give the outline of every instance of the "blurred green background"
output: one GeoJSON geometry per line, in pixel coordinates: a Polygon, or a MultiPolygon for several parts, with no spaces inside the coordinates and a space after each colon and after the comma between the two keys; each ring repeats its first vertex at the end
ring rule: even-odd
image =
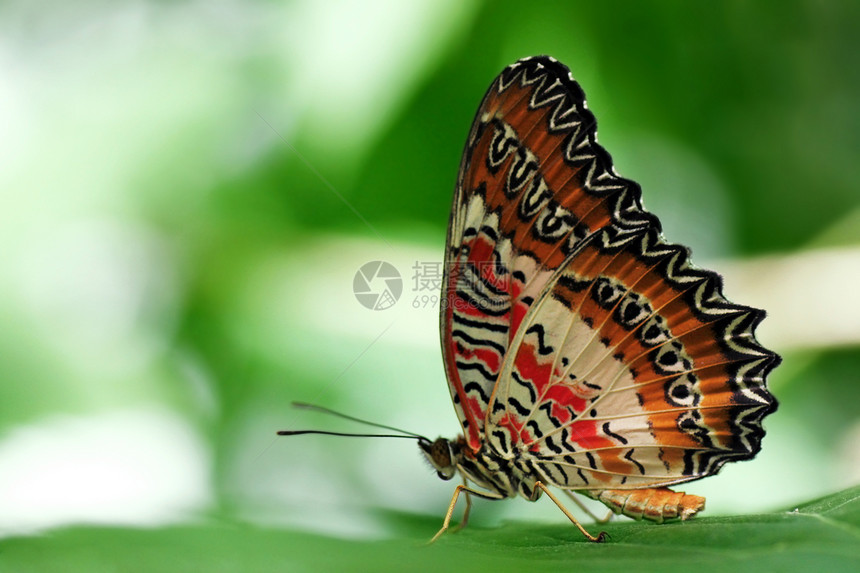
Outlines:
{"type": "MultiPolygon", "coordinates": [[[[724,272],[729,298],[769,310],[759,338],[785,357],[770,383],[782,406],[766,423],[768,433],[761,456],[683,489],[708,497],[708,515],[774,510],[860,482],[860,40],[860,4],[853,2],[541,2],[424,1],[352,2],[90,2],[10,2],[0,4],[0,231],[3,245],[0,266],[0,535],[45,531],[72,523],[157,526],[215,520],[316,531],[335,536],[384,537],[397,533],[383,510],[443,516],[453,485],[437,480],[411,442],[274,436],[278,429],[360,430],[346,422],[289,408],[292,400],[310,401],[433,437],[458,433],[441,364],[435,291],[415,289],[413,265],[440,262],[454,181],[470,122],[486,88],[501,69],[524,55],[551,54],[568,65],[585,90],[619,174],[642,183],[645,205],[662,218],[668,239],[691,245],[696,263],[724,272]],[[389,260],[403,275],[404,294],[391,310],[368,311],[353,296],[353,277],[362,263],[389,260]]],[[[507,518],[564,521],[552,503],[475,503],[475,523],[496,524],[507,518]]]]}

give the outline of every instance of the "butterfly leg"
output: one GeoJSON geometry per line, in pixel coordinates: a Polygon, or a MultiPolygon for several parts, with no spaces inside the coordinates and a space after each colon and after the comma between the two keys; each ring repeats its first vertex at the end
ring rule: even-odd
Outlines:
{"type": "Polygon", "coordinates": [[[679,518],[683,521],[692,518],[705,507],[705,498],[693,495],[688,495],[683,492],[675,492],[667,488],[652,488],[638,490],[608,490],[582,491],[586,495],[602,502],[615,512],[623,514],[638,520],[645,519],[659,523],[669,519],[679,518]]]}
{"type": "Polygon", "coordinates": [[[614,511],[610,510],[607,515],[601,518],[596,515],[584,504],[582,502],[575,493],[569,490],[563,490],[579,508],[597,523],[602,524],[607,523],[615,515],[614,511]]]}
{"type": "Polygon", "coordinates": [[[461,492],[466,492],[467,504],[467,510],[464,519],[468,517],[471,501],[468,495],[473,494],[482,498],[495,500],[504,499],[502,495],[478,491],[471,488],[464,484],[456,486],[455,490],[448,508],[442,527],[427,544],[433,544],[443,533],[449,529],[450,521],[458,499],[461,492]]]}
{"type": "Polygon", "coordinates": [[[561,503],[551,491],[541,482],[539,480],[534,484],[543,491],[559,508],[589,541],[600,543],[604,542],[608,535],[606,532],[601,532],[596,536],[591,535],[561,503]]]}
{"type": "MultiPolygon", "coordinates": [[[[467,525],[470,513],[472,507],[472,503],[471,496],[468,490],[465,491],[466,507],[464,511],[463,516],[461,521],[456,528],[455,531],[458,531],[462,529],[467,525]]],[[[468,486],[466,478],[464,476],[463,481],[464,488],[468,486]]]]}

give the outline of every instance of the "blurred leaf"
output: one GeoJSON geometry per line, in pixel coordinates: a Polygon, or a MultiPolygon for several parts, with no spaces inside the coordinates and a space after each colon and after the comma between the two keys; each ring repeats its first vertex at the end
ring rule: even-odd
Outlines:
{"type": "Polygon", "coordinates": [[[446,536],[433,546],[423,546],[440,522],[437,518],[405,515],[395,516],[399,537],[383,541],[357,541],[337,539],[312,534],[223,524],[176,527],[152,530],[79,528],[58,531],[43,537],[10,539],[0,542],[0,559],[7,570],[21,571],[196,571],[428,571],[451,570],[476,571],[615,571],[645,573],[651,571],[688,570],[693,564],[706,571],[774,571],[815,569],[828,572],[855,571],[860,567],[860,486],[785,511],[749,516],[700,518],[690,522],[657,526],[626,521],[604,525],[612,540],[605,544],[588,544],[574,528],[565,524],[546,525],[520,522],[489,530],[471,528],[446,536]]]}

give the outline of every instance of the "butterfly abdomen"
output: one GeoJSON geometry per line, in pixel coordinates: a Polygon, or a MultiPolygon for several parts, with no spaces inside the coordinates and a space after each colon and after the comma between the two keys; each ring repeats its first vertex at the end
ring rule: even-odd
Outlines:
{"type": "Polygon", "coordinates": [[[675,492],[667,488],[654,488],[635,490],[612,490],[582,491],[581,493],[600,501],[609,507],[613,512],[622,514],[638,520],[645,519],[658,523],[662,523],[667,520],[674,519],[688,520],[704,509],[706,498],[693,495],[688,495],[683,492],[675,492]]]}

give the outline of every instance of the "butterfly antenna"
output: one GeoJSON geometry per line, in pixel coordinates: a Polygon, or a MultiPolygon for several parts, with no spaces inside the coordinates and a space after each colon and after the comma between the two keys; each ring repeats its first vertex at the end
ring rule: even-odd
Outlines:
{"type": "Polygon", "coordinates": [[[321,412],[344,419],[374,427],[397,432],[399,434],[374,434],[346,433],[326,431],[308,430],[297,430],[293,431],[287,430],[277,432],[278,435],[287,436],[293,435],[312,434],[328,435],[350,437],[375,437],[408,438],[429,441],[426,437],[394,427],[365,420],[351,416],[317,405],[301,402],[293,402],[292,406],[296,408],[321,412]]]}

